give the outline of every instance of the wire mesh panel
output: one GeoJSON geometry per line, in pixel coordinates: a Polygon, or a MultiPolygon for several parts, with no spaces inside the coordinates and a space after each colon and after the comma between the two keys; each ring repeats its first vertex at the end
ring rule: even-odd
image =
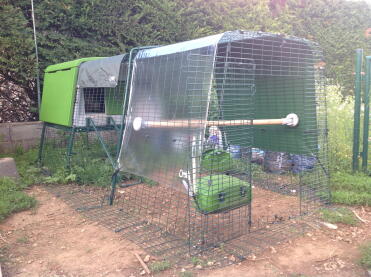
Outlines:
{"type": "Polygon", "coordinates": [[[161,232],[168,232],[180,238],[187,238],[190,253],[195,253],[252,232],[266,228],[271,224],[281,223],[301,215],[328,198],[327,179],[325,108],[322,79],[317,64],[321,59],[321,54],[316,45],[308,41],[296,38],[257,32],[236,32],[226,32],[220,36],[139,52],[134,63],[131,96],[120,158],[121,169],[151,179],[151,186],[145,184],[124,188],[124,198],[119,202],[124,210],[139,214],[160,228],[161,232]],[[293,113],[298,116],[300,123],[293,128],[286,124],[284,118],[293,113]],[[204,41],[210,41],[205,48],[204,41]]]}

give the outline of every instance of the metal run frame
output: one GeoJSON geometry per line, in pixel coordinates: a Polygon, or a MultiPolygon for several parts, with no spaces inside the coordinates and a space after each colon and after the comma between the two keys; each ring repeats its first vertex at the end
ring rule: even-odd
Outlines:
{"type": "MultiPolygon", "coordinates": [[[[48,186],[48,190],[58,194],[77,210],[141,245],[151,253],[171,259],[202,255],[208,249],[219,259],[230,253],[239,260],[267,245],[303,231],[306,225],[301,225],[301,216],[309,214],[313,209],[329,202],[327,162],[326,101],[322,71],[315,64],[322,57],[317,45],[306,46],[305,42],[276,37],[251,39],[248,35],[241,41],[234,41],[234,36],[220,43],[213,62],[206,117],[194,116],[191,121],[183,117],[169,118],[146,117],[140,114],[129,118],[129,93],[135,86],[135,57],[140,57],[141,50],[158,46],[132,48],[126,58],[126,76],[122,78],[121,99],[109,98],[118,102],[123,111],[121,122],[110,116],[104,118],[100,124],[92,115],[83,118],[80,126],[68,127],[47,123],[43,125],[39,154],[39,163],[54,144],[48,144],[48,132],[55,133],[55,138],[59,139],[59,154],[69,172],[84,175],[86,179],[68,185],[48,186]],[[179,182],[173,186],[147,175],[119,168],[120,151],[131,148],[123,147],[125,130],[132,128],[136,132],[164,129],[168,131],[177,130],[176,138],[180,138],[185,129],[200,128],[199,124],[207,126],[205,137],[189,136],[187,154],[190,163],[180,169],[184,174],[175,176],[179,182]],[[225,186],[232,182],[238,190],[232,191],[230,201],[222,191],[214,195],[219,208],[214,208],[204,192],[215,183],[222,186],[224,181],[225,186]],[[270,113],[260,113],[262,109],[253,110],[252,97],[262,106],[269,98],[270,113]],[[296,130],[289,125],[303,129],[303,141],[298,141],[295,136],[285,135],[296,130]],[[220,139],[220,144],[212,145],[211,132],[220,139]],[[213,151],[200,153],[201,143],[213,151]],[[233,146],[240,146],[239,152],[233,157],[233,146]],[[75,166],[76,161],[82,161],[87,165],[75,166]],[[252,93],[241,95],[242,88],[252,93]],[[292,151],[296,144],[301,152],[292,151]],[[267,52],[256,51],[255,45],[267,52]],[[80,145],[83,155],[78,155],[80,145]],[[253,140],[261,143],[253,146],[253,140]],[[197,168],[202,169],[197,176],[197,168]],[[291,224],[290,230],[284,229],[291,224]]],[[[205,87],[197,87],[201,77],[211,73],[204,67],[206,53],[196,50],[185,61],[182,70],[167,70],[174,80],[178,80],[175,74],[185,74],[186,91],[193,97],[189,97],[190,112],[199,115],[197,99],[205,87]],[[186,78],[192,75],[196,70],[198,78],[186,78]]],[[[178,56],[169,57],[163,56],[160,60],[168,63],[167,69],[174,69],[178,56]]],[[[161,82],[160,91],[169,90],[176,101],[175,85],[170,89],[161,82]]],[[[180,146],[181,139],[172,139],[168,146],[175,148],[180,146]]],[[[102,105],[102,90],[94,99],[102,105]]],[[[157,145],[164,144],[162,140],[156,140],[157,145]]],[[[155,73],[161,69],[152,67],[155,73]]],[[[164,134],[166,141],[171,137],[164,134]]],[[[160,165],[161,159],[154,161],[160,165]]]]}

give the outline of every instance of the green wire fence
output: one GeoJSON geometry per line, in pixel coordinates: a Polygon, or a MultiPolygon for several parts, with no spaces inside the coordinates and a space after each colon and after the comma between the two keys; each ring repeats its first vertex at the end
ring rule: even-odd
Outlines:
{"type": "Polygon", "coordinates": [[[369,141],[371,138],[369,131],[370,119],[370,108],[369,103],[371,84],[371,56],[364,57],[363,49],[356,49],[355,76],[355,97],[354,120],[353,147],[352,168],[354,172],[359,170],[359,158],[361,157],[362,160],[361,165],[362,170],[367,173],[369,170],[369,163],[368,159],[369,151],[369,141]],[[362,99],[364,104],[363,113],[363,134],[361,140],[361,131],[362,99]],[[360,145],[362,142],[362,149],[360,153],[360,145]]]}

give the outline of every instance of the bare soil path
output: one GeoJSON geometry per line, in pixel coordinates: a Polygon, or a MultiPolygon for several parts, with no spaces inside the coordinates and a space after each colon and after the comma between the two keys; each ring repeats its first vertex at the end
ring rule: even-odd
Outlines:
{"type": "MultiPolygon", "coordinates": [[[[15,214],[0,224],[0,261],[4,276],[133,276],[138,277],[143,275],[142,268],[133,253],[137,251],[143,258],[147,254],[134,244],[111,231],[93,222],[88,221],[62,201],[46,191],[42,186],[35,186],[27,192],[38,199],[39,204],[35,209],[15,214]]],[[[356,227],[338,225],[338,230],[331,230],[324,227],[309,233],[304,236],[282,244],[267,250],[257,256],[252,256],[247,260],[239,264],[217,269],[197,269],[192,266],[181,268],[174,266],[170,269],[156,274],[156,276],[182,276],[182,271],[192,272],[192,276],[225,276],[232,277],[237,276],[350,276],[367,276],[367,272],[356,263],[359,257],[358,246],[367,240],[371,240],[371,208],[353,208],[367,223],[361,223],[356,227]]]]}

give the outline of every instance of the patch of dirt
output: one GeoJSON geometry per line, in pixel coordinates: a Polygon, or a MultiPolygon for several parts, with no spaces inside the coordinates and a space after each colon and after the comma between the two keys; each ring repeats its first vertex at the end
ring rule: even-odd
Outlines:
{"type": "MultiPolygon", "coordinates": [[[[183,191],[164,185],[150,186],[143,184],[138,185],[119,190],[116,197],[117,205],[122,207],[125,211],[136,211],[142,217],[150,222],[166,226],[168,230],[181,237],[187,236],[188,226],[188,196],[183,191]]],[[[278,193],[255,186],[252,190],[253,200],[251,205],[252,213],[252,224],[251,229],[254,230],[265,228],[267,224],[280,222],[298,216],[300,211],[299,206],[299,197],[292,195],[287,195],[278,193]]],[[[209,238],[209,244],[215,240],[220,241],[219,239],[228,240],[242,234],[245,234],[248,229],[248,221],[249,207],[245,205],[239,208],[224,211],[207,215],[207,217],[197,210],[196,205],[192,205],[191,211],[191,216],[192,224],[206,228],[203,235],[209,238]]]]}
{"type": "MultiPolygon", "coordinates": [[[[143,258],[147,255],[136,245],[125,239],[121,236],[93,222],[84,219],[79,213],[72,209],[60,199],[49,193],[41,186],[32,187],[28,192],[38,199],[39,203],[38,208],[16,214],[0,224],[0,261],[4,276],[141,276],[142,268],[132,252],[138,252],[143,258]]],[[[356,263],[359,257],[358,246],[363,242],[371,239],[371,208],[361,208],[354,208],[359,216],[368,221],[367,225],[362,223],[355,227],[338,224],[338,230],[330,230],[323,226],[308,233],[304,236],[270,248],[260,254],[249,256],[248,260],[238,264],[218,269],[207,269],[207,265],[201,267],[190,266],[183,269],[174,266],[169,270],[156,274],[156,276],[179,276],[180,272],[187,271],[193,272],[193,276],[298,276],[302,275],[307,276],[365,276],[365,271],[356,263]]]]}
{"type": "Polygon", "coordinates": [[[128,241],[124,240],[116,234],[92,222],[89,222],[63,202],[47,192],[41,187],[33,187],[29,193],[36,197],[39,203],[36,209],[19,213],[11,217],[0,225],[0,231],[4,240],[0,242],[6,245],[8,256],[3,270],[10,276],[109,276],[128,276],[132,273],[137,273],[139,266],[132,252],[136,251],[141,254],[140,248],[128,241]]]}

